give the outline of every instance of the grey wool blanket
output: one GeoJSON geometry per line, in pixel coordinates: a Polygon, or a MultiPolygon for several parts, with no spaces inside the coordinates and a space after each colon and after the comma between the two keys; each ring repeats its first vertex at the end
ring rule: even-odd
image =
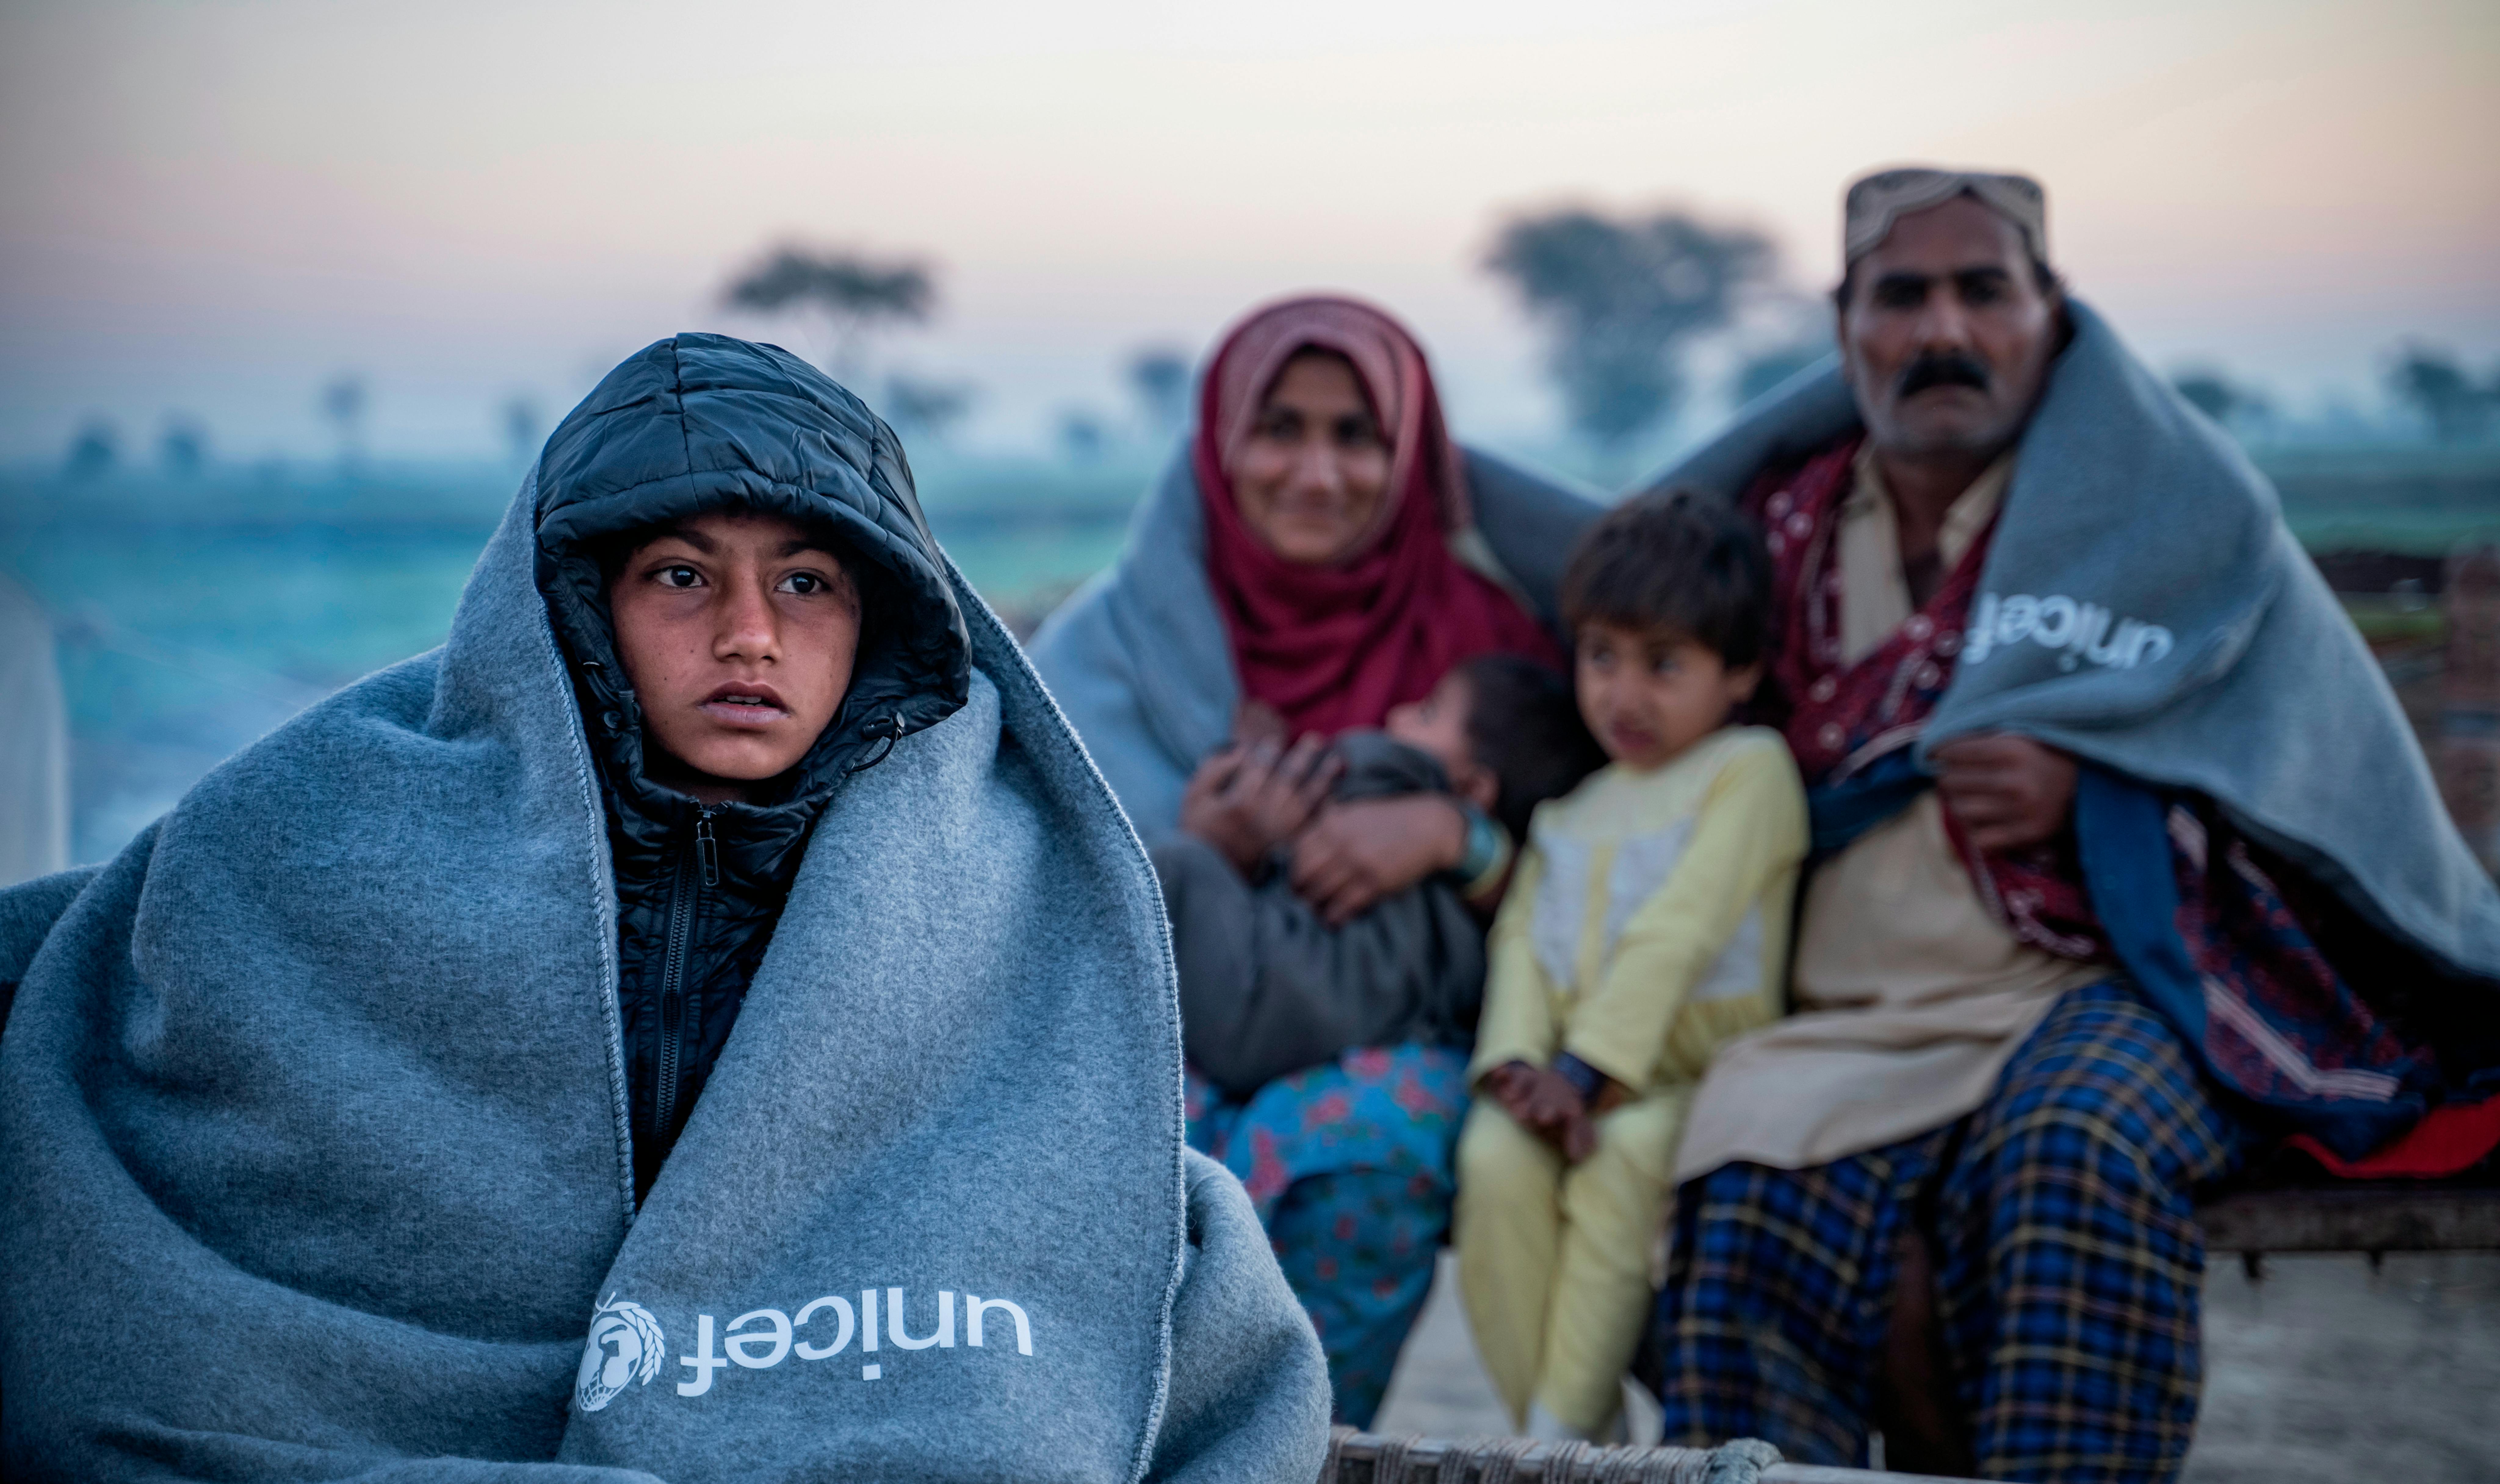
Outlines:
{"type": "Polygon", "coordinates": [[[533,491],[525,486],[474,573],[445,646],[352,685],[221,766],[111,863],[0,893],[0,980],[19,983],[0,1060],[0,1371],[8,1476],[28,1479],[481,1481],[917,1480],[1309,1480],[1327,1445],[1328,1387],[1317,1344],[1232,1178],[1185,1150],[1174,979],[1151,868],[1113,798],[1008,636],[935,548],[970,628],[971,670],[966,703],[846,783],[828,802],[732,1038],[645,1205],[634,1210],[617,1018],[614,901],[593,759],[533,572],[533,491]]]}
{"type": "MultiPolygon", "coordinates": [[[[1952,737],[1993,729],[2027,734],[2149,786],[2192,790],[2215,800],[2236,825],[2307,870],[2375,924],[2456,978],[2500,981],[2500,897],[2456,832],[2384,673],[2282,519],[2276,494],[2232,440],[2193,410],[2086,306],[2070,303],[2075,332],[2021,441],[2015,473],[1984,565],[1958,667],[1920,741],[1921,756],[1952,737]]],[[[1691,488],[1735,499],[1763,468],[1803,458],[1858,427],[1858,412],[1835,361],[1826,361],[1754,404],[1725,435],[1643,486],[1691,488]]]]}

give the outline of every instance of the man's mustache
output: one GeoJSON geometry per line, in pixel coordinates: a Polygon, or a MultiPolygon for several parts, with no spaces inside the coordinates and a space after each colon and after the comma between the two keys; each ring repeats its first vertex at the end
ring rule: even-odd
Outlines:
{"type": "Polygon", "coordinates": [[[1898,394],[1903,400],[1938,386],[1962,386],[1983,392],[1989,391],[1991,379],[1989,368],[1975,357],[1963,352],[1941,352],[1922,355],[1900,373],[1898,394]]]}

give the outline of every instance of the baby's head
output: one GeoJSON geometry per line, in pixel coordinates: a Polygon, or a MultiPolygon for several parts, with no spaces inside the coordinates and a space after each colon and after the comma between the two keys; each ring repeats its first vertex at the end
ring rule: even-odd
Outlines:
{"type": "Polygon", "coordinates": [[[1605,759],[1584,726],[1567,679],[1544,665],[1514,655],[1485,655],[1453,667],[1424,699],[1391,709],[1384,727],[1394,739],[1432,755],[1442,765],[1459,795],[1500,822],[1515,838],[1525,838],[1529,818],[1536,804],[1568,791],[1605,759]]]}
{"type": "Polygon", "coordinates": [[[1628,500],[1595,521],[1578,541],[1562,578],[1562,611],[1573,638],[1576,687],[1582,715],[1598,743],[1614,761],[1643,772],[1664,765],[1726,724],[1733,708],[1751,698],[1761,675],[1768,621],[1771,565],[1760,536],[1741,515],[1725,503],[1692,492],[1661,492],[1628,500]]]}

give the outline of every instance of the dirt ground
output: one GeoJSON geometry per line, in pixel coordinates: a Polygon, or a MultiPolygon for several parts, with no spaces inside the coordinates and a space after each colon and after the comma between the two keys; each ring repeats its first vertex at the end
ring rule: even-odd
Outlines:
{"type": "MultiPolygon", "coordinates": [[[[2360,1479],[2421,1484],[2492,1484],[2500,1479],[2500,1254],[2392,1254],[2374,1274],[2363,1256],[2309,1256],[2269,1258],[2262,1281],[2251,1283],[2235,1256],[2219,1258],[2206,1291],[2207,1381],[2203,1411],[2185,1484],[2348,1484],[2360,1479]]],[[[1376,1427],[1381,1432],[1448,1436],[1504,1433],[1507,1422],[1475,1357],[1446,1254],[1426,1312],[1407,1343],[1376,1427]]]]}

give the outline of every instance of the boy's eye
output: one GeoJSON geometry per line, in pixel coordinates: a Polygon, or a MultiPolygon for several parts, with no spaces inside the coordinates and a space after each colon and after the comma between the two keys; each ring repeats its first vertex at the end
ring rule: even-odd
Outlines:
{"type": "Polygon", "coordinates": [[[809,596],[826,591],[829,585],[817,574],[806,572],[796,572],[785,578],[780,586],[783,590],[801,596],[809,596]]]}
{"type": "Polygon", "coordinates": [[[701,582],[701,575],[691,566],[679,565],[663,567],[654,576],[662,585],[681,589],[698,586],[701,582]]]}

